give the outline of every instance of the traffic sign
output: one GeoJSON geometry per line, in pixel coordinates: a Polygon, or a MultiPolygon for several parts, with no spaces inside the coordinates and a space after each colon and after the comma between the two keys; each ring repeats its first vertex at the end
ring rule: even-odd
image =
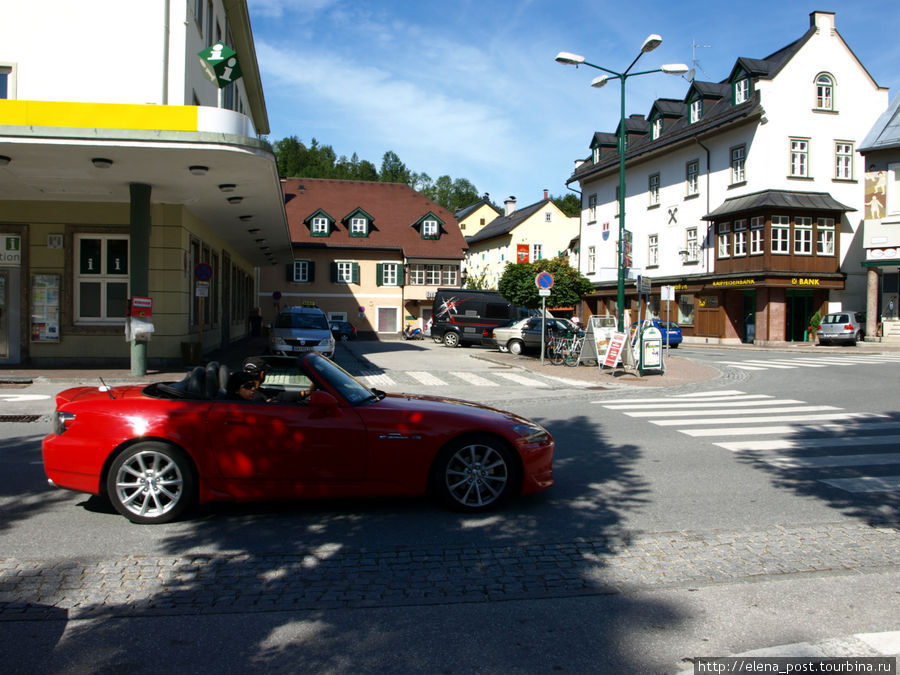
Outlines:
{"type": "Polygon", "coordinates": [[[195,266],[194,272],[196,280],[203,281],[207,281],[211,279],[212,275],[212,268],[210,264],[206,263],[200,263],[195,266]]]}
{"type": "Polygon", "coordinates": [[[541,289],[545,289],[549,290],[554,284],[554,279],[552,274],[548,272],[541,272],[536,275],[535,282],[537,288],[541,289]]]}

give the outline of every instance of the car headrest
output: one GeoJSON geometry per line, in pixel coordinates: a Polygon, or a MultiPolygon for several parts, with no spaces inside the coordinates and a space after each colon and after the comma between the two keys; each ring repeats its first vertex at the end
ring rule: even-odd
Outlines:
{"type": "Polygon", "coordinates": [[[218,389],[217,396],[221,398],[227,394],[228,384],[231,374],[230,368],[227,365],[223,364],[219,366],[218,377],[218,389]]]}
{"type": "Polygon", "coordinates": [[[209,399],[213,399],[217,396],[219,387],[219,364],[216,360],[208,363],[205,369],[205,397],[209,399]]]}
{"type": "Polygon", "coordinates": [[[196,366],[191,372],[188,377],[188,381],[186,391],[187,395],[192,398],[202,398],[205,393],[205,389],[204,385],[205,381],[205,369],[201,366],[196,366]]]}

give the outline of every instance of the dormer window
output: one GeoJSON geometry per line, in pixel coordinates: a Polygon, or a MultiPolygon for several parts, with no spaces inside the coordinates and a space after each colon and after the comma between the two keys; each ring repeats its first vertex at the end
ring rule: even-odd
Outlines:
{"type": "Polygon", "coordinates": [[[595,164],[599,162],[600,158],[600,148],[599,146],[595,146],[592,150],[592,160],[595,164]]]}
{"type": "Polygon", "coordinates": [[[352,218],[351,223],[350,232],[351,236],[366,236],[368,232],[368,221],[364,218],[352,218]]]}
{"type": "Polygon", "coordinates": [[[702,116],[702,98],[698,97],[690,102],[689,109],[689,122],[692,124],[698,122],[702,116]]]}
{"type": "Polygon", "coordinates": [[[422,222],[422,238],[437,238],[439,230],[438,229],[438,224],[436,220],[427,219],[422,222]]]}
{"type": "Polygon", "coordinates": [[[750,81],[748,77],[744,77],[737,80],[734,84],[734,104],[736,105],[746,102],[750,97],[750,81]]]}
{"type": "Polygon", "coordinates": [[[329,236],[329,222],[327,218],[323,217],[314,217],[312,220],[311,232],[312,236],[325,237],[329,236]]]}
{"type": "Polygon", "coordinates": [[[663,130],[663,119],[661,116],[657,116],[652,123],[651,135],[651,139],[654,140],[658,139],[661,135],[663,130]]]}

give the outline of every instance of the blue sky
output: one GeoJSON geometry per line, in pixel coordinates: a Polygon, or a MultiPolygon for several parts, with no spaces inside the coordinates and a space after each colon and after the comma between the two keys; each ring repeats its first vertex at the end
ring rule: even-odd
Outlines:
{"type": "MultiPolygon", "coordinates": [[[[295,135],[308,145],[313,138],[332,147],[338,156],[356,154],[380,167],[383,154],[392,149],[412,171],[468,179],[497,203],[513,194],[522,206],[541,200],[543,188],[562,196],[576,159],[586,157],[593,131],[613,131],[619,119],[618,83],[597,90],[588,86],[599,70],[560,65],[553,60],[558,51],[578,52],[591,62],[619,71],[627,67],[649,33],[661,34],[664,44],[639,60],[640,69],[653,69],[665,63],[697,62],[697,79],[716,81],[726,78],[737,57],[762,58],[804,35],[812,10],[835,12],[838,31],[880,86],[889,88],[891,101],[900,86],[900,2],[889,0],[810,2],[806,0],[757,0],[751,3],[707,2],[574,0],[569,2],[465,0],[248,0],[273,140],[295,135]]],[[[626,113],[646,114],[656,97],[684,97],[688,84],[682,77],[657,73],[628,79],[626,113]]]]}

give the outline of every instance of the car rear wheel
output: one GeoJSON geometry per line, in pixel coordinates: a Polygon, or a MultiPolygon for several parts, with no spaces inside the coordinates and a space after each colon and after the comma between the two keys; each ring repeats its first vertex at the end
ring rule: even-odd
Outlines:
{"type": "Polygon", "coordinates": [[[467,512],[477,512],[487,510],[498,505],[514,491],[518,483],[518,470],[510,451],[502,442],[489,436],[480,435],[458,440],[447,446],[438,458],[435,466],[434,481],[436,491],[441,500],[452,509],[467,512]]]}
{"type": "Polygon", "coordinates": [[[190,461],[181,450],[160,442],[145,442],[133,446],[119,455],[113,463],[107,477],[107,494],[116,511],[135,523],[146,524],[171,522],[179,517],[193,504],[195,497],[195,479],[190,461]]]}
{"type": "Polygon", "coordinates": [[[447,331],[443,337],[443,341],[444,345],[448,347],[455,348],[459,346],[460,342],[459,336],[456,332],[452,331],[447,331]]]}
{"type": "Polygon", "coordinates": [[[524,347],[523,343],[519,340],[512,340],[507,343],[507,348],[510,353],[514,355],[520,355],[522,352],[524,347]]]}

